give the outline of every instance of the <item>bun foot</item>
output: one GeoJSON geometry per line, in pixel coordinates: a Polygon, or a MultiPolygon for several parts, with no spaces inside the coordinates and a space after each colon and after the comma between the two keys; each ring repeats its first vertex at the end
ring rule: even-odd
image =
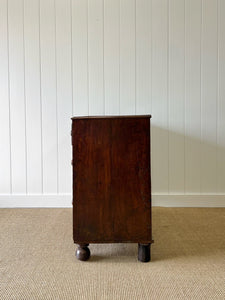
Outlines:
{"type": "Polygon", "coordinates": [[[142,262],[149,262],[151,259],[150,248],[151,244],[138,244],[138,260],[142,262]]]}
{"type": "Polygon", "coordinates": [[[90,255],[90,251],[88,247],[89,244],[81,244],[79,245],[78,246],[78,247],[75,253],[78,260],[85,261],[89,259],[90,255]]]}

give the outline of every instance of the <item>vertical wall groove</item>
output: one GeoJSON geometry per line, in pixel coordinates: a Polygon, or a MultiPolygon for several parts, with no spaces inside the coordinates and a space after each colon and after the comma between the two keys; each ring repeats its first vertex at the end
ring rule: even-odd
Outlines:
{"type": "Polygon", "coordinates": [[[135,38],[134,36],[135,42],[135,48],[134,50],[135,54],[134,52],[135,62],[134,66],[135,72],[134,70],[135,74],[135,87],[134,85],[135,93],[134,91],[135,95],[135,114],[137,114],[137,87],[136,89],[137,83],[136,73],[137,67],[137,58],[136,60],[137,52],[137,26],[136,24],[137,20],[136,22],[137,16],[137,5],[136,0],[135,0],[134,4],[135,6],[135,10],[134,8],[135,14],[135,18],[134,16],[135,22],[134,20],[135,26],[134,24],[135,30],[135,34],[134,32],[135,38]]]}
{"type": "Polygon", "coordinates": [[[218,91],[217,124],[217,170],[217,179],[218,193],[222,193],[224,189],[225,167],[225,121],[224,117],[225,111],[225,92],[224,88],[225,78],[225,21],[224,17],[225,11],[225,1],[219,0],[218,3],[218,64],[217,62],[218,68],[218,83],[217,87],[218,91]]]}
{"type": "Polygon", "coordinates": [[[187,146],[187,137],[186,139],[187,133],[186,123],[187,121],[186,113],[187,107],[187,87],[186,83],[187,77],[186,71],[187,73],[187,65],[186,67],[187,62],[186,58],[187,54],[187,32],[186,34],[187,28],[187,15],[186,17],[187,12],[186,8],[187,2],[188,1],[184,0],[184,194],[187,194],[186,178],[186,174],[187,166],[186,168],[187,162],[186,148],[187,146]]]}
{"type": "Polygon", "coordinates": [[[105,8],[104,10],[105,5],[104,4],[105,0],[101,0],[103,1],[102,4],[102,8],[103,22],[102,33],[103,39],[102,43],[103,53],[103,58],[102,56],[103,62],[103,98],[104,102],[103,100],[104,109],[103,107],[104,115],[106,114],[105,101],[105,53],[104,49],[105,41],[104,36],[105,38],[105,32],[104,28],[105,28],[104,24],[105,14],[105,8]]]}
{"type": "Polygon", "coordinates": [[[183,114],[184,122],[184,171],[184,194],[186,194],[186,112],[186,100],[187,102],[186,95],[186,45],[187,47],[186,42],[186,0],[184,0],[184,36],[184,110],[183,114]]]}
{"type": "MultiPolygon", "coordinates": [[[[200,87],[200,121],[201,127],[200,131],[201,141],[201,157],[202,155],[202,100],[203,102],[202,95],[202,54],[203,38],[203,0],[201,0],[201,39],[200,46],[201,44],[200,53],[200,87]]],[[[202,178],[200,175],[200,193],[202,193],[202,178]]],[[[200,171],[202,174],[202,160],[200,157],[200,171]]]]}
{"type": "Polygon", "coordinates": [[[120,47],[121,41],[121,28],[120,30],[121,25],[120,27],[121,21],[121,0],[119,0],[119,31],[118,29],[119,33],[119,116],[120,114],[120,109],[121,105],[120,100],[120,95],[121,91],[120,84],[120,78],[121,60],[120,51],[121,45],[120,47]]]}
{"type": "Polygon", "coordinates": [[[41,142],[41,192],[43,195],[43,128],[42,111],[42,81],[41,58],[41,38],[40,33],[41,35],[40,28],[40,20],[41,22],[40,15],[40,1],[42,0],[38,0],[39,7],[39,11],[38,13],[39,17],[38,22],[39,20],[39,68],[40,84],[39,89],[40,87],[40,122],[41,142]]]}
{"type": "Polygon", "coordinates": [[[169,105],[170,101],[169,92],[169,83],[170,65],[170,46],[169,48],[170,42],[170,13],[169,15],[170,9],[170,0],[167,0],[167,39],[167,105],[167,117],[168,123],[167,127],[168,133],[168,194],[170,194],[170,178],[169,174],[170,170],[170,164],[169,160],[170,152],[169,148],[170,140],[170,130],[169,132],[170,124],[170,116],[169,105]]]}
{"type": "Polygon", "coordinates": [[[75,115],[74,114],[74,106],[73,108],[74,99],[73,82],[74,79],[73,74],[73,31],[72,14],[72,1],[74,0],[70,0],[70,20],[71,28],[70,26],[71,33],[70,37],[71,49],[71,92],[72,96],[71,111],[71,116],[75,115]]]}
{"type": "Polygon", "coordinates": [[[9,28],[8,11],[8,0],[7,1],[7,17],[6,15],[7,21],[7,53],[8,63],[7,61],[8,67],[8,96],[9,114],[9,140],[10,146],[9,144],[10,154],[10,194],[12,194],[12,153],[11,136],[11,113],[10,106],[11,108],[10,101],[10,77],[9,60],[9,28]]]}
{"type": "Polygon", "coordinates": [[[87,85],[88,101],[88,115],[90,115],[90,103],[89,86],[89,0],[85,0],[87,1],[87,85]]]}
{"type": "Polygon", "coordinates": [[[25,165],[26,175],[26,180],[25,178],[26,184],[26,195],[28,191],[28,186],[27,182],[28,180],[27,175],[28,177],[27,164],[27,152],[28,154],[27,147],[27,120],[26,115],[27,117],[26,94],[26,80],[25,82],[26,75],[25,71],[26,73],[25,63],[26,65],[25,58],[25,41],[24,34],[25,36],[24,27],[24,0],[23,1],[23,52],[24,76],[24,106],[25,124],[25,129],[24,127],[25,133],[25,158],[26,158],[25,162],[26,166],[25,165]]]}
{"type": "Polygon", "coordinates": [[[219,121],[218,115],[219,91],[219,0],[217,0],[217,91],[216,108],[216,177],[217,189],[216,189],[218,194],[219,191],[218,186],[218,146],[219,148],[218,141],[218,119],[219,121]]]}
{"type": "Polygon", "coordinates": [[[59,138],[58,121],[59,117],[58,116],[58,82],[57,65],[57,54],[56,37],[57,39],[56,30],[56,0],[54,0],[54,30],[55,54],[55,68],[56,72],[55,77],[56,95],[56,147],[57,165],[57,194],[59,191],[59,138]]]}
{"type": "Polygon", "coordinates": [[[152,106],[153,108],[152,101],[153,101],[152,98],[152,86],[153,88],[152,79],[153,73],[152,69],[153,70],[152,66],[153,48],[152,43],[153,45],[153,32],[152,28],[153,26],[152,22],[153,24],[152,19],[152,0],[150,0],[150,5],[151,15],[150,13],[151,21],[151,34],[150,32],[151,38],[151,68],[150,72],[151,76],[151,83],[150,83],[151,85],[150,100],[151,101],[150,110],[152,113],[152,106]]]}

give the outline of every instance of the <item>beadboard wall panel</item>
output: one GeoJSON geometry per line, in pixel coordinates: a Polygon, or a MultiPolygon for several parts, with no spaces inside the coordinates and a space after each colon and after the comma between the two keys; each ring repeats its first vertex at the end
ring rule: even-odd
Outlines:
{"type": "Polygon", "coordinates": [[[0,191],[5,194],[11,193],[11,130],[9,97],[9,73],[8,50],[8,14],[7,16],[8,7],[7,0],[0,2],[0,34],[1,38],[0,47],[0,60],[1,64],[0,73],[0,118],[1,122],[0,131],[0,137],[1,141],[0,146],[0,191]]]}
{"type": "Polygon", "coordinates": [[[169,116],[168,120],[169,138],[169,149],[168,147],[169,156],[168,160],[169,166],[169,191],[174,194],[184,193],[184,166],[185,162],[184,141],[184,129],[185,125],[184,112],[184,94],[185,90],[184,79],[184,73],[185,38],[184,21],[185,11],[184,0],[170,0],[169,10],[168,35],[169,35],[168,48],[169,65],[168,66],[168,112],[169,116]]]}
{"type": "Polygon", "coordinates": [[[104,32],[103,28],[104,24],[104,8],[102,0],[89,0],[88,3],[88,63],[89,101],[89,115],[99,115],[104,114],[105,110],[104,97],[104,43],[103,36],[104,38],[104,32]]]}
{"type": "MultiPolygon", "coordinates": [[[[27,159],[26,142],[27,144],[26,119],[25,82],[24,53],[24,4],[23,0],[8,0],[8,13],[7,17],[8,25],[8,48],[9,70],[9,96],[10,122],[11,154],[11,191],[18,194],[27,193],[27,159]]],[[[5,124],[1,125],[5,127],[5,124]]]]}
{"type": "Polygon", "coordinates": [[[33,195],[43,206],[43,199],[56,199],[55,205],[65,197],[66,201],[71,193],[71,164],[70,117],[82,115],[152,114],[152,187],[156,202],[169,204],[173,196],[178,200],[197,206],[194,202],[194,195],[201,206],[206,196],[205,205],[218,196],[219,206],[225,197],[225,125],[224,121],[225,107],[225,2],[220,0],[33,0],[0,0],[0,99],[1,103],[0,116],[0,140],[0,188],[1,200],[6,194],[8,200],[12,194],[11,206],[17,195],[20,200],[33,195]]]}
{"type": "Polygon", "coordinates": [[[155,125],[151,127],[152,138],[151,142],[152,155],[151,159],[152,165],[152,185],[155,191],[160,191],[161,194],[169,194],[169,160],[168,145],[169,141],[168,122],[168,67],[169,61],[168,56],[169,28],[168,24],[169,20],[168,9],[168,0],[152,0],[152,41],[151,45],[152,51],[152,66],[151,70],[152,76],[152,88],[151,92],[152,96],[152,102],[151,113],[153,117],[151,121],[155,125]]]}
{"type": "Polygon", "coordinates": [[[124,0],[120,2],[120,114],[125,115],[130,115],[135,114],[136,102],[136,50],[135,52],[136,46],[136,5],[135,7],[136,1],[134,0],[124,0]]]}
{"type": "Polygon", "coordinates": [[[118,115],[120,114],[120,0],[115,0],[113,1],[105,1],[104,6],[104,86],[105,108],[105,114],[118,115]]]}
{"type": "Polygon", "coordinates": [[[225,10],[225,1],[219,0],[218,5],[218,11],[219,15],[218,16],[218,107],[217,130],[217,155],[218,153],[217,160],[217,171],[218,177],[217,175],[218,191],[220,193],[224,193],[225,187],[224,189],[225,181],[225,117],[224,119],[225,113],[225,20],[224,16],[225,10]]]}
{"type": "Polygon", "coordinates": [[[201,167],[201,191],[210,192],[217,187],[217,144],[217,139],[218,95],[218,28],[217,20],[218,12],[217,1],[208,0],[204,0],[202,7],[202,47],[201,52],[202,62],[201,66],[202,80],[201,86],[202,86],[201,104],[202,102],[201,117],[202,138],[201,167]]]}
{"type": "Polygon", "coordinates": [[[185,160],[185,193],[200,193],[201,187],[201,147],[202,149],[201,140],[201,25],[202,19],[201,6],[202,0],[191,0],[185,2],[185,116],[185,160]]]}
{"type": "Polygon", "coordinates": [[[88,0],[71,0],[71,35],[72,57],[72,83],[73,105],[73,115],[80,116],[78,115],[84,116],[89,114],[89,95],[88,62],[88,0]]]}
{"type": "Polygon", "coordinates": [[[72,74],[71,70],[72,64],[71,37],[71,0],[55,0],[56,24],[56,70],[57,86],[56,90],[57,96],[57,118],[58,130],[57,134],[58,146],[58,168],[57,172],[58,178],[58,193],[66,193],[72,190],[71,180],[72,181],[70,160],[71,152],[71,145],[70,141],[71,139],[69,134],[71,126],[71,122],[70,118],[72,114],[72,74]]]}
{"type": "Polygon", "coordinates": [[[41,72],[41,86],[42,120],[42,138],[43,160],[43,193],[58,193],[58,133],[57,110],[57,88],[56,65],[56,25],[55,4],[55,0],[40,0],[40,48],[41,54],[40,58],[41,72]]]}
{"type": "Polygon", "coordinates": [[[136,33],[135,31],[136,39],[136,93],[135,97],[136,101],[136,114],[151,114],[152,99],[151,95],[152,85],[151,71],[152,57],[152,49],[151,45],[152,41],[152,30],[151,26],[152,24],[151,1],[147,0],[136,1],[136,33]]]}
{"type": "Polygon", "coordinates": [[[24,0],[24,61],[25,83],[25,92],[26,114],[26,149],[27,171],[27,193],[42,193],[42,134],[41,111],[40,67],[40,53],[39,30],[39,0],[24,0]]]}

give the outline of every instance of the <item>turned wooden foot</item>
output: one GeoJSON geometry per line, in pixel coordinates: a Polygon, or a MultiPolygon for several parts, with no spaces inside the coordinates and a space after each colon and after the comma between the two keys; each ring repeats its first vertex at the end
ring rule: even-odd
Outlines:
{"type": "Polygon", "coordinates": [[[76,256],[78,260],[85,261],[89,259],[90,255],[90,251],[88,247],[89,244],[79,244],[77,249],[76,252],[76,256]]]}
{"type": "Polygon", "coordinates": [[[149,262],[151,259],[151,255],[150,250],[151,244],[138,244],[138,260],[142,262],[149,262]]]}

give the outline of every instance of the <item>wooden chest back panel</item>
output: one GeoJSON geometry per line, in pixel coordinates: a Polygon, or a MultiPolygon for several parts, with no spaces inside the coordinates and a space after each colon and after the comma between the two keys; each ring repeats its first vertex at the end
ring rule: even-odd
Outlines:
{"type": "Polygon", "coordinates": [[[73,234],[75,243],[133,242],[151,242],[151,201],[150,178],[150,117],[136,118],[105,118],[73,119],[72,133],[73,155],[73,234]]]}

